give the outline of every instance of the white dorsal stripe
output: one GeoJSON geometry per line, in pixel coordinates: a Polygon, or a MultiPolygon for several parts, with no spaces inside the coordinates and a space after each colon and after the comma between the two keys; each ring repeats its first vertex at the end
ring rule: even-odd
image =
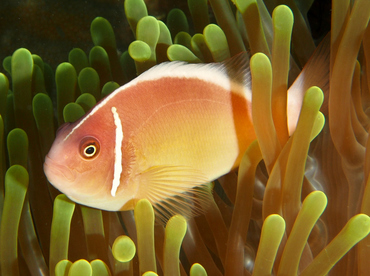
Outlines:
{"type": "Polygon", "coordinates": [[[223,63],[194,64],[189,64],[184,62],[177,61],[173,62],[168,62],[162,63],[150,69],[144,73],[138,76],[135,80],[136,81],[156,80],[164,77],[191,78],[199,79],[208,82],[218,85],[222,87],[227,90],[231,89],[230,79],[227,74],[226,69],[223,63]]]}
{"type": "Polygon", "coordinates": [[[119,188],[122,169],[122,147],[123,135],[122,124],[118,113],[116,107],[112,107],[111,110],[113,114],[114,122],[116,129],[115,134],[116,132],[115,147],[115,155],[114,172],[114,176],[112,184],[111,193],[112,196],[115,196],[118,186],[119,188]]]}
{"type": "MultiPolygon", "coordinates": [[[[126,84],[120,87],[114,91],[94,107],[71,131],[65,138],[64,141],[89,118],[109,101],[119,93],[124,91],[125,89],[133,86],[143,81],[156,80],[165,77],[178,78],[197,79],[212,83],[222,87],[226,90],[231,90],[231,80],[227,73],[227,69],[223,63],[193,64],[177,61],[173,62],[165,62],[155,66],[143,73],[133,80],[126,84]]],[[[251,90],[245,87],[245,96],[250,102],[251,98],[251,90]]]]}

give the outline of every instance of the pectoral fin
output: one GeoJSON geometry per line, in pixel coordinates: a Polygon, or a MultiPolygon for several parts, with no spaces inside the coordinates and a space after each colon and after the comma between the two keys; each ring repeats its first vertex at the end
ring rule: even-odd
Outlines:
{"type": "Polygon", "coordinates": [[[137,199],[146,198],[151,202],[155,210],[157,215],[162,221],[167,221],[173,214],[180,214],[188,218],[195,214],[203,213],[205,209],[208,205],[210,193],[209,184],[209,180],[199,171],[195,169],[183,166],[156,166],[150,168],[142,173],[140,177],[140,186],[137,195],[137,199]]]}

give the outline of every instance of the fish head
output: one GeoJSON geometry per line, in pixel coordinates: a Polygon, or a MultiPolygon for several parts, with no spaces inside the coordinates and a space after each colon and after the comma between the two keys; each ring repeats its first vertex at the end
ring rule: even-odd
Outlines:
{"type": "Polygon", "coordinates": [[[132,197],[129,191],[122,189],[118,190],[116,195],[112,196],[111,191],[113,178],[114,164],[115,139],[110,132],[102,128],[102,124],[98,120],[93,123],[77,125],[80,122],[72,123],[65,123],[58,131],[56,137],[49,152],[45,158],[44,167],[45,174],[49,182],[56,188],[72,200],[83,205],[104,210],[113,211],[120,210],[129,203],[132,197]]]}

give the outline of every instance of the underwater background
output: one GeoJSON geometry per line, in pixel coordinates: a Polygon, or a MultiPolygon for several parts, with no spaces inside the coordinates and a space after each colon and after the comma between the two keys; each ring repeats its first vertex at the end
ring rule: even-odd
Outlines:
{"type": "MultiPolygon", "coordinates": [[[[51,65],[54,70],[58,65],[66,60],[71,49],[77,47],[87,52],[91,49],[90,25],[93,19],[98,16],[106,18],[111,24],[114,31],[118,50],[124,52],[134,37],[124,13],[123,0],[113,1],[98,0],[80,1],[19,1],[3,0],[0,12],[0,43],[1,47],[0,60],[13,54],[14,50],[23,47],[42,56],[43,60],[51,65]]],[[[317,43],[330,29],[330,18],[331,0],[314,1],[307,15],[313,37],[317,43]]],[[[166,16],[171,9],[176,8],[183,10],[189,19],[190,13],[186,1],[180,0],[150,0],[145,1],[149,14],[162,21],[166,21],[166,16]]],[[[216,22],[211,9],[209,9],[212,23],[216,22]]],[[[190,18],[189,23],[193,24],[190,18]]]]}
{"type": "Polygon", "coordinates": [[[0,71],[0,192],[0,275],[294,275],[370,275],[369,251],[370,205],[368,136],[370,95],[368,62],[370,51],[370,30],[367,26],[370,15],[370,5],[367,0],[299,1],[226,0],[150,1],[135,0],[117,1],[16,1],[4,0],[0,10],[0,58],[3,62],[0,71]],[[59,193],[47,182],[42,169],[43,160],[54,139],[56,130],[63,123],[77,120],[103,97],[156,64],[164,61],[181,60],[189,62],[220,62],[243,51],[249,51],[251,58],[253,101],[253,118],[257,139],[245,153],[238,174],[233,172],[210,184],[210,206],[204,207],[204,214],[190,219],[175,214],[166,224],[155,222],[155,213],[149,201],[139,201],[133,212],[106,212],[78,205],[59,193]],[[280,103],[286,101],[288,87],[298,78],[307,90],[297,128],[292,137],[288,135],[285,110],[280,103]],[[324,41],[318,49],[322,61],[316,64],[309,61],[320,41],[324,41]],[[329,65],[328,75],[322,70],[323,64],[329,65]],[[298,75],[304,67],[310,73],[298,75]]]}

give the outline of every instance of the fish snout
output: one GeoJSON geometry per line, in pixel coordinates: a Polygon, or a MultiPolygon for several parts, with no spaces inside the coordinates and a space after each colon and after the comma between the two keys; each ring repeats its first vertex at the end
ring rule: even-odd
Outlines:
{"type": "Polygon", "coordinates": [[[44,167],[44,172],[49,182],[51,183],[59,189],[60,186],[67,182],[70,183],[74,182],[76,178],[76,173],[70,168],[66,165],[58,163],[58,162],[51,158],[47,155],[45,158],[44,167]]]}

